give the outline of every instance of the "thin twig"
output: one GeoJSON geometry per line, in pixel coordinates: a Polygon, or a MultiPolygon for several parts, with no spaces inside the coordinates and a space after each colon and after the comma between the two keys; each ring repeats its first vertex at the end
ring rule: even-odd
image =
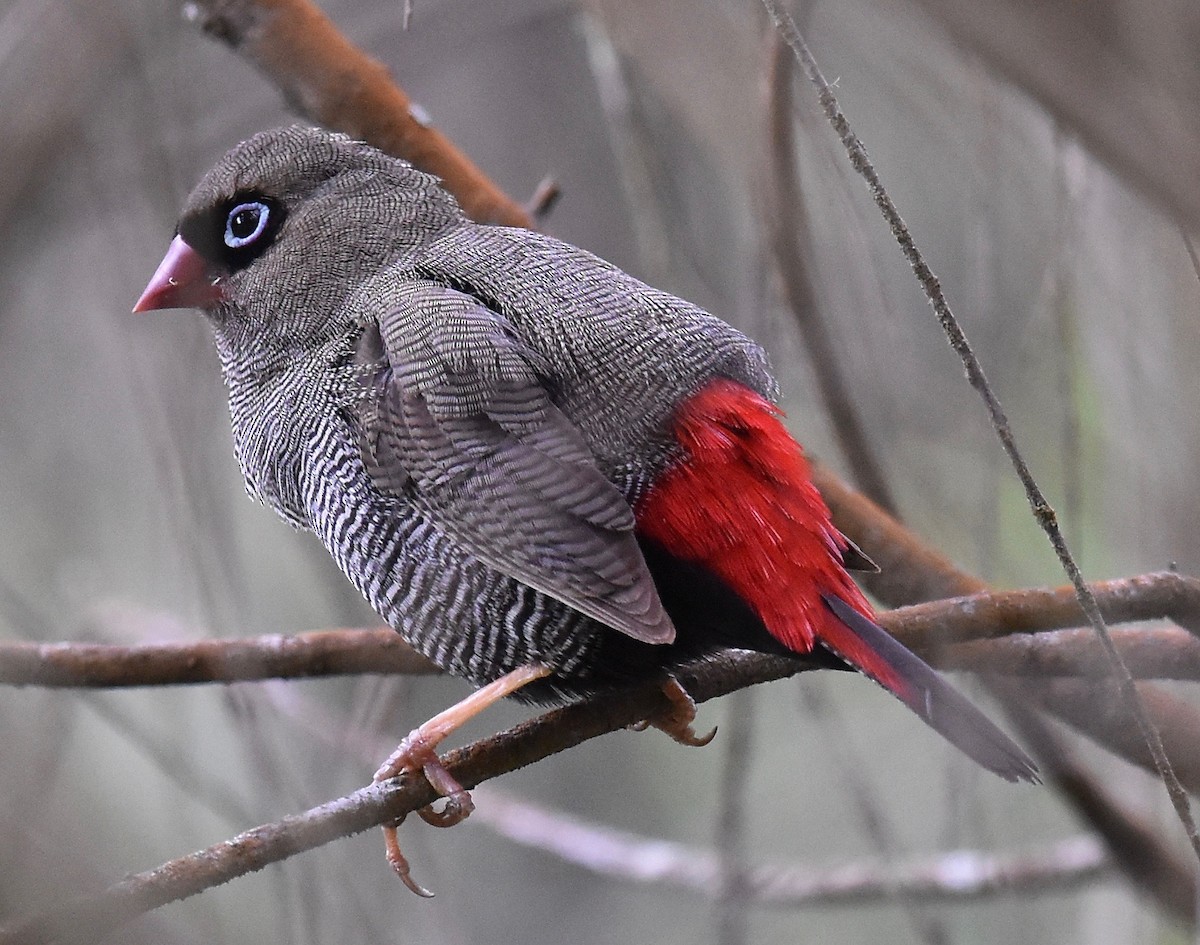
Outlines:
{"type": "Polygon", "coordinates": [[[1200,861],[1200,837],[1186,792],[1175,775],[1160,736],[1141,703],[1132,676],[1111,639],[1104,618],[1058,526],[1056,515],[1033,477],[1016,444],[1010,423],[959,323],[951,311],[937,279],[916,246],[904,222],[877,175],[864,146],[852,129],[792,18],[773,0],[762,0],[776,26],[817,89],[823,110],[847,151],[852,166],[862,176],[933,307],[949,343],[962,362],[969,382],[984,402],[995,431],[1024,488],[1035,517],[1047,537],[1076,592],[1080,605],[1103,645],[1121,684],[1121,692],[1153,757],[1156,768],[1196,856],[1200,861]]]}
{"type": "MultiPolygon", "coordinates": [[[[856,827],[865,834],[879,859],[879,867],[894,874],[904,848],[883,797],[869,778],[860,753],[855,751],[842,716],[831,700],[826,700],[819,686],[799,686],[800,697],[810,716],[819,720],[824,755],[837,772],[838,780],[845,788],[847,799],[855,815],[856,827]]],[[[905,891],[894,892],[894,898],[903,911],[915,934],[923,941],[933,945],[945,940],[945,933],[936,917],[905,891]]]]}
{"type": "Polygon", "coordinates": [[[1181,236],[1193,267],[1193,270],[1199,282],[1200,280],[1200,256],[1198,256],[1191,236],[1181,224],[1180,229],[1181,236]]]}
{"type": "Polygon", "coordinates": [[[746,887],[746,849],[747,817],[746,787],[751,765],[755,721],[754,694],[751,690],[742,690],[728,697],[725,704],[725,722],[721,725],[725,755],[720,776],[719,799],[715,845],[721,864],[720,893],[715,897],[716,943],[720,945],[740,945],[748,941],[748,925],[750,896],[746,887]]]}
{"type": "Polygon", "coordinates": [[[658,284],[669,277],[672,248],[667,222],[663,215],[661,195],[655,181],[650,159],[650,144],[635,109],[627,74],[618,51],[602,19],[585,11],[577,19],[587,56],[587,63],[598,99],[623,196],[629,211],[630,228],[642,270],[650,282],[658,284]]]}
{"type": "Polygon", "coordinates": [[[57,687],[119,687],[220,682],[373,673],[426,674],[441,672],[390,629],[369,630],[339,629],[284,635],[268,635],[244,638],[141,644],[126,646],[112,644],[0,642],[0,684],[57,687]]]}

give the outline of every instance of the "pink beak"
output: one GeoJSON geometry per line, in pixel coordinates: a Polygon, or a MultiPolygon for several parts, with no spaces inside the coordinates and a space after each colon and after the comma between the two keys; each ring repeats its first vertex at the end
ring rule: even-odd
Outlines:
{"type": "Polygon", "coordinates": [[[138,313],[171,308],[210,308],[223,299],[219,275],[214,274],[209,266],[181,237],[175,236],[164,257],[132,311],[138,313]]]}

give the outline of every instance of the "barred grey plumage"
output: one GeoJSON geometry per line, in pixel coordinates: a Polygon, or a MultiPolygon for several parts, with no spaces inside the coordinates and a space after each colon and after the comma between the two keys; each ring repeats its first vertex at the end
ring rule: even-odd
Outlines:
{"type": "MultiPolygon", "coordinates": [[[[230,151],[189,196],[175,241],[136,309],[197,304],[212,320],[229,395],[235,447],[249,491],[297,526],[312,530],[379,614],[442,668],[482,685],[520,669],[552,672],[521,691],[528,698],[565,697],[654,674],[727,645],[856,666],[971,756],[1008,779],[1033,778],[1033,763],[957,691],[873,623],[871,606],[845,571],[855,554],[836,530],[810,479],[803,455],[774,410],[775,386],[761,348],[727,324],[681,299],[651,288],[589,253],[541,234],[471,223],[433,178],[344,136],[306,127],[262,133],[230,151]]],[[[402,751],[384,777],[414,759],[402,751]]]]}
{"type": "Polygon", "coordinates": [[[249,491],[299,527],[311,529],[379,614],[436,664],[479,685],[529,661],[552,664],[557,674],[545,688],[566,695],[663,666],[671,657],[636,658],[636,649],[610,640],[613,626],[637,640],[660,644],[674,635],[633,534],[633,504],[672,452],[667,423],[672,406],[717,375],[732,377],[769,396],[775,391],[762,349],[724,322],[673,296],[652,289],[581,249],[543,235],[471,223],[430,176],[345,138],[303,127],[257,135],[229,153],[194,190],[184,210],[181,233],[200,243],[214,229],[211,209],[251,190],[279,195],[291,239],[274,242],[256,264],[226,276],[227,299],[259,298],[250,317],[228,301],[211,313],[230,399],[235,448],[249,491]],[[601,649],[630,652],[624,660],[599,659],[601,649]],[[347,270],[336,255],[353,247],[355,264],[347,270]]]}

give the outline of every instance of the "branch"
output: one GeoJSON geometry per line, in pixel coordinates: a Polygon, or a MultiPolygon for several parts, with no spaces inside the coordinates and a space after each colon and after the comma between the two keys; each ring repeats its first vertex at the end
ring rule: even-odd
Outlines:
{"type": "MultiPolygon", "coordinates": [[[[998,639],[975,641],[951,645],[925,655],[941,670],[966,670],[981,674],[1004,675],[1029,679],[1040,677],[1106,677],[1109,667],[1108,659],[1091,629],[1078,628],[1029,634],[1016,634],[998,639]]],[[[1172,626],[1111,630],[1113,641],[1132,673],[1139,679],[1200,681],[1200,640],[1186,631],[1172,626]]],[[[1174,699],[1180,705],[1188,705],[1181,700],[1174,699]]]]}
{"type": "MultiPolygon", "coordinates": [[[[881,616],[888,629],[912,648],[927,652],[942,644],[1020,633],[1037,633],[1079,626],[1086,619],[1071,585],[1052,589],[1037,588],[1012,591],[982,591],[966,596],[913,605],[881,616]]],[[[1200,580],[1169,571],[1094,583],[1088,586],[1106,619],[1117,622],[1169,619],[1196,634],[1200,634],[1200,580]]]]}
{"type": "MultiPolygon", "coordinates": [[[[816,869],[789,863],[738,866],[742,891],[754,903],[782,908],[860,904],[896,897],[931,902],[956,902],[1013,893],[1048,893],[1085,885],[1111,873],[1111,864],[1102,845],[1090,836],[1075,836],[1031,854],[993,856],[974,850],[960,850],[894,863],[866,861],[816,869]]],[[[664,886],[688,891],[714,901],[721,898],[730,866],[712,851],[616,830],[489,791],[476,794],[483,801],[474,816],[492,830],[521,845],[537,849],[597,874],[641,885],[664,886]]]]}
{"type": "Polygon", "coordinates": [[[0,684],[54,687],[120,687],[221,682],[371,673],[429,674],[440,671],[412,648],[392,629],[372,630],[342,629],[295,634],[122,646],[105,644],[0,642],[0,684]]]}
{"type": "Polygon", "coordinates": [[[311,0],[187,0],[184,13],[210,35],[243,56],[277,86],[292,109],[302,117],[366,141],[441,178],[469,216],[478,221],[531,228],[532,221],[527,211],[507,196],[437,129],[391,78],[386,68],[352,44],[311,0]]]}
{"type": "MultiPolygon", "coordinates": [[[[371,630],[341,629],[281,635],[123,646],[109,644],[0,642],[0,684],[100,688],[244,681],[356,674],[428,674],[440,671],[389,628],[371,630]]],[[[1044,641],[1024,634],[1046,634],[1079,625],[1082,617],[1071,587],[1000,592],[990,591],[903,608],[879,615],[880,622],[891,634],[939,666],[977,671],[972,654],[987,662],[988,671],[1037,675],[1082,675],[1106,671],[1107,664],[1097,665],[1095,648],[1073,630],[1044,641]],[[1018,634],[990,648],[945,645],[1008,635],[1018,634]]],[[[1167,619],[1194,629],[1200,621],[1200,580],[1168,571],[1099,583],[1091,586],[1107,618],[1116,622],[1167,619]]],[[[1119,636],[1122,651],[1132,652],[1143,677],[1200,679],[1200,641],[1178,630],[1138,631],[1119,636]]]]}
{"type": "MultiPolygon", "coordinates": [[[[101,893],[58,905],[52,913],[42,914],[0,928],[0,945],[38,945],[52,942],[95,941],[147,911],[196,894],[296,854],[400,818],[438,799],[423,775],[407,773],[391,781],[370,786],[282,821],[257,827],[224,842],[119,881],[101,893]]],[[[446,754],[442,760],[456,779],[467,788],[538,761],[597,736],[626,727],[669,708],[659,683],[654,682],[634,689],[615,692],[544,714],[508,731],[446,754]]],[[[747,686],[789,676],[798,669],[794,660],[735,652],[676,674],[698,703],[747,686]]]]}

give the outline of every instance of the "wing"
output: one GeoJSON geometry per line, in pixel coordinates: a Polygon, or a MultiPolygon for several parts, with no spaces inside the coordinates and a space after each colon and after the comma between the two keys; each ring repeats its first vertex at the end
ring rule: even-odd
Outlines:
{"type": "Polygon", "coordinates": [[[425,507],[442,528],[480,561],[635,639],[655,644],[672,643],[675,634],[634,536],[634,513],[617,488],[605,478],[579,431],[554,404],[543,380],[552,374],[539,355],[516,338],[506,320],[473,297],[433,282],[389,278],[384,285],[387,303],[377,321],[369,321],[357,354],[366,378],[364,396],[355,409],[364,463],[377,489],[410,497],[425,507]]]}

